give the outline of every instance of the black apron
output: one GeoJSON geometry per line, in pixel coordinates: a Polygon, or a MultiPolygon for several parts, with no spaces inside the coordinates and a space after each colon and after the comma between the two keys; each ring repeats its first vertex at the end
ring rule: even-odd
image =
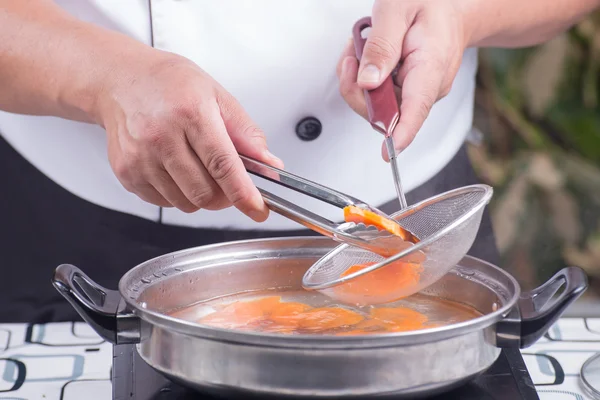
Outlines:
{"type": "MultiPolygon", "coordinates": [[[[20,322],[39,323],[80,319],[74,310],[50,283],[54,270],[59,264],[68,263],[78,266],[95,281],[110,289],[116,289],[119,279],[127,270],[148,259],[178,250],[208,244],[254,238],[306,235],[316,235],[311,231],[302,229],[282,232],[236,231],[191,228],[165,225],[98,206],[77,197],[56,184],[24,159],[0,135],[0,210],[2,221],[0,225],[0,246],[3,277],[0,282],[0,323],[20,322]]],[[[417,189],[407,194],[409,204],[457,187],[478,183],[463,147],[454,158],[439,174],[417,189]]],[[[469,254],[497,264],[498,257],[489,217],[486,211],[477,239],[469,254]]],[[[399,204],[395,201],[381,207],[386,212],[396,212],[399,204]]]]}

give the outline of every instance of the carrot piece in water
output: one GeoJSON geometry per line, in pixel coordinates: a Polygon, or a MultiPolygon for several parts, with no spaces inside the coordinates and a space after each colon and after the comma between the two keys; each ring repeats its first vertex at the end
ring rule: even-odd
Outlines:
{"type": "Polygon", "coordinates": [[[304,312],[308,311],[311,307],[305,304],[296,302],[284,302],[279,305],[271,314],[269,318],[275,326],[297,328],[304,316],[304,312]]]}
{"type": "Polygon", "coordinates": [[[341,277],[345,277],[366,268],[376,264],[376,262],[368,262],[370,263],[360,264],[354,265],[350,267],[341,274],[341,277]]]}
{"type": "MultiPolygon", "coordinates": [[[[357,278],[347,284],[355,284],[356,288],[360,286],[374,294],[379,293],[387,293],[392,292],[400,287],[405,287],[419,284],[420,274],[422,268],[420,264],[397,261],[375,270],[357,278]]],[[[375,262],[352,266],[342,273],[342,277],[352,274],[375,264],[375,262]]]]}
{"type": "Polygon", "coordinates": [[[262,319],[266,317],[280,304],[281,296],[271,296],[250,301],[240,301],[229,304],[221,309],[202,318],[199,322],[205,324],[228,329],[239,329],[258,322],[262,319]]]}
{"type": "Polygon", "coordinates": [[[396,325],[390,322],[377,319],[369,318],[357,324],[354,328],[361,331],[368,332],[383,332],[390,331],[396,325]]]}
{"type": "Polygon", "coordinates": [[[428,317],[412,309],[403,307],[372,308],[368,316],[363,315],[347,308],[337,306],[314,308],[307,304],[296,302],[282,302],[280,296],[271,296],[248,301],[239,301],[228,304],[222,307],[217,311],[202,318],[199,322],[221,328],[232,329],[248,332],[257,332],[287,334],[309,333],[314,334],[332,334],[344,336],[379,333],[389,333],[423,329],[436,326],[428,323],[428,317]]]}
{"type": "Polygon", "coordinates": [[[281,296],[271,296],[267,297],[259,298],[246,303],[262,310],[264,316],[270,314],[281,305],[281,296]]]}
{"type": "MultiPolygon", "coordinates": [[[[352,301],[362,305],[392,302],[401,298],[404,291],[419,284],[420,274],[422,269],[421,264],[397,261],[383,267],[353,279],[339,286],[334,288],[336,295],[346,298],[352,298],[352,301]]],[[[375,262],[352,266],[342,273],[341,277],[347,276],[375,264],[375,262]]]]}
{"type": "Polygon", "coordinates": [[[398,332],[419,330],[424,329],[428,319],[425,315],[409,308],[399,307],[395,307],[393,308],[376,308],[371,311],[371,315],[373,319],[383,321],[387,324],[389,332],[398,332]]]}
{"type": "Polygon", "coordinates": [[[299,325],[300,328],[312,331],[324,331],[347,326],[355,325],[364,319],[363,316],[353,311],[339,307],[323,307],[310,310],[302,314],[302,318],[299,325]]]}

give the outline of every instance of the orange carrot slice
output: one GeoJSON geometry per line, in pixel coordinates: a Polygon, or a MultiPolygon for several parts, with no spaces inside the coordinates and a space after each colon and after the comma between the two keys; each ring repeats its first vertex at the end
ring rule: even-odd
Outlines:
{"type": "Polygon", "coordinates": [[[304,317],[304,312],[308,311],[311,307],[307,305],[302,303],[292,302],[286,303],[284,302],[279,305],[271,314],[269,318],[273,323],[274,325],[282,327],[298,327],[301,321],[304,317]]]}
{"type": "Polygon", "coordinates": [[[384,321],[388,327],[388,331],[393,332],[411,331],[415,330],[424,329],[428,319],[425,315],[409,308],[400,307],[388,308],[376,308],[371,311],[372,318],[377,320],[384,321]]]}
{"type": "MultiPolygon", "coordinates": [[[[420,264],[397,261],[386,266],[353,279],[333,289],[340,298],[352,298],[355,303],[363,305],[385,303],[395,301],[403,297],[402,295],[406,290],[419,284],[422,268],[420,264]]],[[[365,264],[352,266],[342,273],[341,277],[347,276],[374,264],[375,263],[367,263],[365,264]]]]}
{"type": "Polygon", "coordinates": [[[398,223],[391,219],[386,218],[375,213],[369,210],[366,210],[359,207],[350,205],[344,208],[344,220],[347,222],[362,223],[368,226],[374,226],[378,229],[387,231],[393,234],[393,235],[401,237],[403,240],[415,243],[419,240],[415,236],[401,227],[398,223]]]}
{"type": "Polygon", "coordinates": [[[354,325],[363,320],[363,316],[353,311],[339,307],[323,307],[321,308],[315,308],[304,313],[299,325],[300,328],[312,331],[323,331],[348,326],[354,325]]]}
{"type": "Polygon", "coordinates": [[[267,316],[280,304],[281,296],[271,296],[250,301],[239,301],[227,305],[222,309],[203,317],[199,322],[205,324],[228,329],[239,329],[256,323],[267,316]]]}
{"type": "Polygon", "coordinates": [[[428,321],[427,317],[423,314],[412,309],[405,307],[380,307],[378,308],[373,308],[370,313],[372,317],[385,321],[393,323],[401,323],[409,321],[415,321],[422,324],[428,321]]]}

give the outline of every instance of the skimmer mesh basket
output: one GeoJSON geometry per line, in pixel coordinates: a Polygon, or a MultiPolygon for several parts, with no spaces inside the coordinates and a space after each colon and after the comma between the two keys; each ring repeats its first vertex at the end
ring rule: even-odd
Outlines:
{"type": "Polygon", "coordinates": [[[401,285],[387,296],[395,299],[411,295],[434,283],[458,263],[466,254],[474,242],[481,222],[483,212],[492,195],[492,188],[486,185],[474,185],[453,190],[428,199],[390,216],[418,237],[420,242],[414,244],[406,242],[399,238],[386,233],[386,240],[390,240],[390,247],[395,253],[387,258],[372,252],[346,244],[339,245],[315,263],[306,273],[303,278],[303,286],[310,290],[326,290],[326,294],[338,298],[345,292],[341,290],[328,290],[347,284],[360,277],[382,268],[391,267],[399,262],[411,262],[421,265],[418,282],[411,285],[401,285]],[[343,273],[353,265],[373,263],[376,264],[343,277],[343,273]]]}

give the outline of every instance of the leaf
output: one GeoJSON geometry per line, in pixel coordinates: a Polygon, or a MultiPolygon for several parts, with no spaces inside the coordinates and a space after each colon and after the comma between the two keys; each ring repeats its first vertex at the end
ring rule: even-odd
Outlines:
{"type": "Polygon", "coordinates": [[[554,100],[563,77],[564,64],[569,50],[569,43],[567,35],[563,34],[541,46],[530,58],[525,65],[523,73],[523,87],[524,93],[527,99],[527,108],[536,116],[541,116],[544,112],[554,100]]]}
{"type": "Polygon", "coordinates": [[[557,190],[549,193],[547,198],[549,206],[550,218],[552,222],[554,234],[564,243],[571,245],[575,244],[580,240],[581,232],[581,225],[578,218],[579,216],[577,203],[574,197],[564,190],[557,190]]]}
{"type": "Polygon", "coordinates": [[[567,246],[564,251],[564,256],[569,264],[578,266],[584,269],[590,275],[600,276],[600,237],[596,236],[589,237],[589,239],[584,249],[579,249],[574,246],[567,246]]]}
{"type": "Polygon", "coordinates": [[[528,171],[528,176],[531,181],[537,185],[548,191],[553,191],[559,189],[564,185],[565,179],[564,174],[557,168],[549,155],[542,152],[536,152],[531,158],[530,165],[528,171]]]}
{"type": "Polygon", "coordinates": [[[520,221],[522,220],[526,210],[523,206],[529,187],[529,181],[525,175],[521,175],[511,182],[506,191],[501,198],[496,201],[491,213],[496,237],[496,241],[498,248],[501,253],[505,251],[517,240],[519,235],[520,221]]]}
{"type": "Polygon", "coordinates": [[[600,163],[600,113],[596,110],[588,110],[568,104],[556,104],[552,109],[548,117],[549,122],[554,125],[564,141],[578,154],[596,163],[600,163]]]}

